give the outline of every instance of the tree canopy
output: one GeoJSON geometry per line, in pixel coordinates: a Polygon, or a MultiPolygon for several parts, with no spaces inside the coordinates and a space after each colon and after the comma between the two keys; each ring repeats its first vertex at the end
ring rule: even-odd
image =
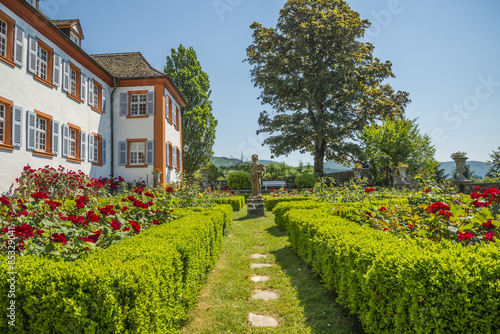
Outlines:
{"type": "Polygon", "coordinates": [[[172,80],[186,100],[187,104],[182,110],[182,126],[183,144],[189,146],[189,151],[184,153],[182,157],[183,169],[187,178],[192,177],[193,173],[201,166],[208,163],[213,153],[213,147],[215,140],[215,129],[218,122],[212,114],[212,102],[210,99],[211,92],[208,74],[203,71],[195,51],[192,47],[186,48],[181,44],[177,50],[172,48],[170,56],[167,56],[167,62],[164,71],[172,80]]]}
{"type": "Polygon", "coordinates": [[[397,120],[392,120],[388,119],[380,125],[376,124],[365,127],[361,137],[363,152],[360,157],[371,165],[376,179],[382,179],[384,176],[386,185],[391,183],[395,168],[400,162],[409,164],[408,173],[413,174],[419,173],[428,176],[435,174],[435,170],[438,165],[435,155],[435,149],[429,136],[420,134],[416,120],[403,119],[397,120]]]}
{"type": "Polygon", "coordinates": [[[485,176],[489,178],[496,178],[500,176],[500,146],[496,151],[494,150],[490,155],[490,159],[492,160],[488,160],[486,163],[489,168],[487,173],[485,176]]]}
{"type": "Polygon", "coordinates": [[[269,135],[264,141],[270,148],[273,155],[287,155],[293,151],[308,152],[314,156],[314,169],[316,174],[323,174],[324,159],[345,163],[352,159],[352,155],[359,153],[359,146],[355,141],[356,135],[366,125],[378,119],[401,117],[409,100],[408,93],[394,90],[390,85],[382,83],[386,78],[394,77],[390,61],[382,62],[373,56],[374,45],[360,41],[370,24],[368,20],[361,20],[358,13],[352,10],[344,0],[289,0],[281,11],[276,28],[267,28],[256,22],[251,25],[253,32],[253,42],[247,49],[247,61],[252,65],[251,76],[254,85],[261,89],[260,102],[272,106],[272,112],[263,111],[259,116],[257,133],[265,133],[269,135]]]}

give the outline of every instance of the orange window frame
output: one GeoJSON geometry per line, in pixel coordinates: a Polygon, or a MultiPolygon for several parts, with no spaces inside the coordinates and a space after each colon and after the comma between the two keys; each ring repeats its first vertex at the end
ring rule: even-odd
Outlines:
{"type": "Polygon", "coordinates": [[[127,139],[127,165],[124,167],[129,168],[142,168],[147,167],[146,160],[146,145],[147,139],[143,138],[141,139],[127,139]],[[144,144],[144,155],[145,163],[142,165],[131,165],[130,162],[130,144],[134,142],[143,142],[144,144]]]}
{"type": "Polygon", "coordinates": [[[173,149],[172,143],[168,142],[169,152],[169,162],[168,167],[171,168],[173,167],[173,161],[172,163],[173,156],[172,147],[173,149]]]}
{"type": "MultiPolygon", "coordinates": [[[[101,84],[97,81],[94,78],[93,81],[94,87],[97,87],[98,94],[98,104],[96,108],[93,104],[94,101],[92,101],[92,110],[93,110],[99,113],[102,113],[102,84],[101,84]]],[[[93,93],[95,96],[95,91],[93,93]]]]}
{"type": "Polygon", "coordinates": [[[180,171],[180,151],[178,147],[175,147],[176,151],[176,159],[177,161],[176,170],[180,171]]]}
{"type": "Polygon", "coordinates": [[[92,164],[97,166],[101,166],[103,165],[102,160],[102,135],[100,135],[96,133],[92,133],[94,136],[94,149],[95,147],[95,140],[99,141],[98,142],[98,155],[97,162],[93,161],[92,164]]]}
{"type": "Polygon", "coordinates": [[[0,104],[4,105],[5,109],[5,113],[4,136],[4,142],[0,144],[0,148],[9,150],[13,150],[12,141],[11,143],[12,131],[12,114],[13,102],[4,98],[0,97],[0,104]]]}
{"type": "Polygon", "coordinates": [[[14,20],[4,12],[0,9],[0,19],[7,23],[6,42],[6,54],[7,55],[3,56],[0,55],[0,60],[4,62],[13,67],[15,67],[16,66],[13,60],[14,36],[14,32],[15,20],[14,20]]]}
{"type": "MultiPolygon", "coordinates": [[[[37,39],[38,47],[44,49],[47,53],[47,78],[45,79],[40,77],[36,74],[34,75],[35,79],[36,79],[49,86],[52,88],[54,88],[52,75],[53,77],[53,56],[54,52],[53,48],[52,48],[37,37],[37,39]]],[[[38,55],[38,50],[37,52],[37,57],[38,55]]]]}
{"type": "Polygon", "coordinates": [[[128,91],[128,113],[127,118],[147,118],[150,116],[148,115],[147,114],[147,95],[148,91],[146,90],[142,90],[140,91],[128,91]],[[132,95],[146,95],[146,102],[145,100],[146,108],[146,113],[145,115],[133,116],[131,114],[131,99],[132,95]]]}
{"type": "Polygon", "coordinates": [[[180,120],[179,109],[176,105],[176,123],[175,127],[177,131],[178,130],[180,129],[180,123],[179,125],[180,120]]]}
{"type": "Polygon", "coordinates": [[[81,94],[81,69],[71,62],[69,62],[70,67],[70,71],[69,75],[70,75],[69,81],[69,85],[68,89],[67,96],[73,99],[79,103],[81,103],[84,101],[80,98],[81,94]],[[77,93],[73,96],[70,92],[71,80],[71,73],[72,69],[76,74],[76,87],[75,91],[77,93]]]}
{"type": "MultiPolygon", "coordinates": [[[[74,130],[76,133],[75,143],[76,147],[75,153],[75,157],[70,157],[69,154],[69,142],[68,142],[68,155],[67,160],[72,162],[76,162],[80,163],[82,161],[81,158],[81,128],[77,126],[70,123],[67,123],[68,127],[69,127],[69,131],[74,130]]],[[[68,137],[68,141],[69,141],[69,138],[68,137]]]]}
{"type": "Polygon", "coordinates": [[[172,101],[170,97],[168,98],[169,100],[169,105],[168,103],[169,107],[168,114],[168,120],[167,118],[168,123],[172,124],[172,101]]]}
{"type": "MultiPolygon", "coordinates": [[[[34,110],[34,114],[35,113],[37,118],[44,119],[46,122],[46,128],[45,135],[46,133],[45,151],[42,151],[35,148],[33,151],[33,155],[37,155],[47,157],[53,157],[52,148],[52,123],[53,117],[37,110],[34,110]]],[[[36,134],[35,136],[35,141],[36,139],[36,134]]]]}

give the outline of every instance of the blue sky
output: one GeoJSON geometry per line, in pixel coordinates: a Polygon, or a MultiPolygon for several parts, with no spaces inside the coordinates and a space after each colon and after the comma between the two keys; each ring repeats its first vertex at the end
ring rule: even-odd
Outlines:
{"type": "MultiPolygon", "coordinates": [[[[375,45],[375,56],[392,62],[396,78],[389,81],[395,89],[409,91],[412,102],[407,108],[407,118],[417,118],[421,132],[430,135],[436,147],[436,158],[440,161],[450,161],[449,154],[458,150],[467,152],[471,160],[487,161],[489,154],[500,146],[500,42],[500,0],[350,0],[351,7],[373,23],[365,38],[375,45]]],[[[177,48],[181,43],[196,50],[203,69],[210,77],[212,90],[213,112],[219,123],[214,151],[216,156],[250,157],[254,152],[262,159],[270,159],[270,149],[260,146],[264,137],[255,135],[259,113],[270,108],[258,102],[259,90],[254,88],[250,80],[248,63],[243,63],[247,47],[252,41],[251,23],[257,21],[268,27],[274,27],[285,0],[195,0],[172,1],[146,0],[141,1],[121,0],[43,0],[40,7],[53,19],[80,18],[85,37],[82,46],[88,54],[136,51],[141,51],[155,68],[162,70],[171,48],[177,48]]],[[[312,156],[295,153],[275,159],[295,165],[300,161],[312,162],[312,156]]]]}

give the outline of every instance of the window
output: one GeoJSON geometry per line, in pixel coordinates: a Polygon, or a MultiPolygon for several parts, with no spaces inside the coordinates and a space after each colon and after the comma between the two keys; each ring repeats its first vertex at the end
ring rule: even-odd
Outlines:
{"type": "Polygon", "coordinates": [[[105,155],[103,140],[101,135],[94,133],[92,133],[89,137],[89,150],[92,150],[91,154],[89,151],[89,161],[92,161],[93,164],[101,166],[105,161],[105,157],[103,160],[104,153],[105,155]]]}
{"type": "Polygon", "coordinates": [[[169,98],[168,109],[168,121],[171,125],[172,123],[172,101],[169,97],[168,100],[169,98]]]}
{"type": "Polygon", "coordinates": [[[52,157],[53,153],[57,153],[57,142],[59,131],[57,127],[55,134],[57,139],[53,141],[53,126],[57,124],[58,127],[58,122],[53,122],[52,116],[43,113],[36,110],[33,112],[29,111],[28,114],[27,148],[33,150],[33,154],[52,157]],[[54,147],[51,145],[54,144],[54,147]]]}
{"type": "Polygon", "coordinates": [[[144,165],[145,163],[145,142],[131,142],[129,151],[130,155],[129,162],[130,160],[130,165],[144,165]]]}
{"type": "Polygon", "coordinates": [[[130,115],[133,116],[142,116],[146,115],[146,94],[132,94],[131,97],[131,108],[130,115]]]}
{"type": "MultiPolygon", "coordinates": [[[[136,167],[145,167],[148,165],[154,165],[154,141],[145,139],[127,139],[127,141],[123,141],[118,143],[119,151],[119,155],[118,164],[125,166],[129,168],[136,167]]],[[[102,138],[98,141],[102,144],[102,138]]]]}
{"type": "Polygon", "coordinates": [[[6,130],[6,110],[5,105],[1,104],[0,105],[0,142],[1,144],[5,144],[6,130]]]}
{"type": "Polygon", "coordinates": [[[29,45],[28,68],[29,71],[34,74],[34,78],[48,85],[53,88],[55,86],[52,84],[53,66],[53,49],[39,39],[29,35],[29,45]]]}
{"type": "Polygon", "coordinates": [[[100,113],[102,113],[103,107],[103,92],[102,85],[95,80],[93,79],[89,79],[89,100],[88,102],[92,109],[100,113]]]}
{"type": "Polygon", "coordinates": [[[70,128],[69,131],[69,150],[68,157],[73,158],[77,158],[77,130],[75,129],[70,128]]]}
{"type": "MultiPolygon", "coordinates": [[[[86,142],[86,133],[79,127],[70,123],[62,124],[62,156],[66,158],[68,161],[80,163],[85,158],[86,142]]],[[[57,137],[58,141],[60,137],[58,132],[57,137]]]]}
{"type": "Polygon", "coordinates": [[[13,105],[12,101],[0,97],[0,149],[13,150],[14,146],[19,147],[21,146],[22,118],[22,108],[13,105]]]}
{"type": "Polygon", "coordinates": [[[2,11],[0,9],[0,60],[5,62],[12,66],[15,66],[12,55],[13,55],[14,33],[14,29],[15,21],[12,19],[2,11]]]}
{"type": "Polygon", "coordinates": [[[75,96],[77,95],[77,81],[78,75],[76,70],[72,68],[70,68],[70,79],[69,94],[75,96]]]}
{"type": "Polygon", "coordinates": [[[70,37],[71,41],[72,41],[79,46],[80,46],[80,40],[75,34],[71,32],[70,35],[70,37]]]}
{"type": "Polygon", "coordinates": [[[85,89],[86,87],[85,76],[81,74],[81,70],[76,66],[70,62],[63,61],[63,78],[62,89],[67,92],[68,97],[73,99],[80,103],[82,103],[85,96],[85,89]]]}
{"type": "Polygon", "coordinates": [[[147,117],[154,114],[155,102],[155,92],[141,91],[131,91],[127,92],[120,93],[120,106],[119,115],[128,117],[133,118],[138,118],[147,117]]]}

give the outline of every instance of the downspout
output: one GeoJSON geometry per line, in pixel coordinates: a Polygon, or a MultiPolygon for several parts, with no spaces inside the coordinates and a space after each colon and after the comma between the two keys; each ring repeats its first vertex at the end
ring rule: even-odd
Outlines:
{"type": "Polygon", "coordinates": [[[110,138],[111,142],[111,178],[113,178],[113,180],[115,176],[114,169],[114,107],[113,109],[114,101],[114,91],[116,90],[119,80],[118,78],[113,78],[114,84],[113,90],[111,91],[110,102],[111,106],[110,110],[111,134],[110,138]]]}

